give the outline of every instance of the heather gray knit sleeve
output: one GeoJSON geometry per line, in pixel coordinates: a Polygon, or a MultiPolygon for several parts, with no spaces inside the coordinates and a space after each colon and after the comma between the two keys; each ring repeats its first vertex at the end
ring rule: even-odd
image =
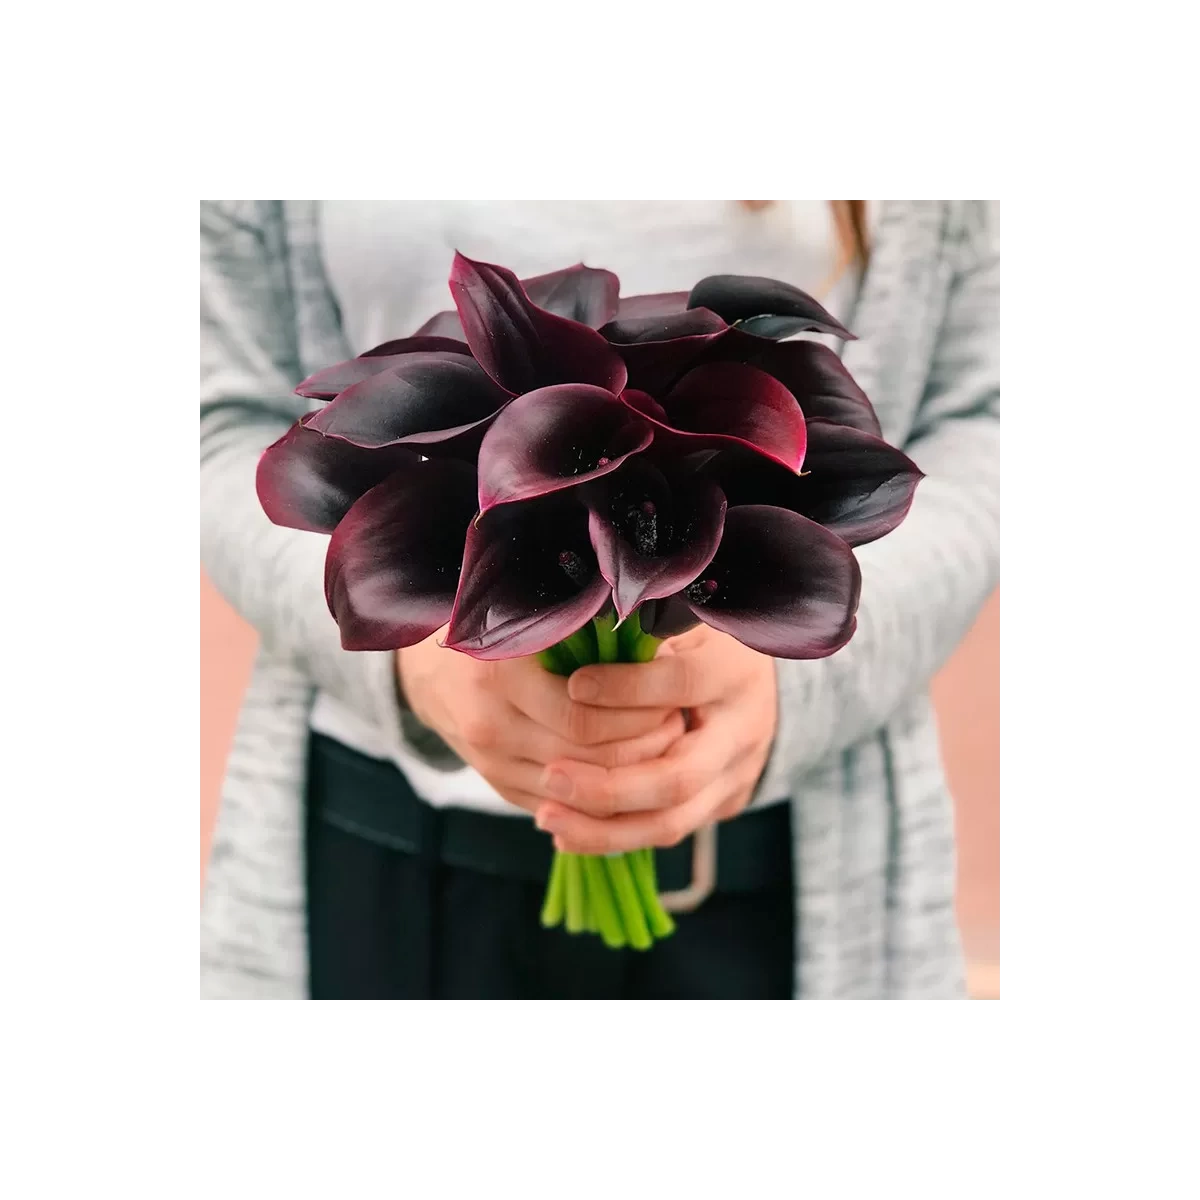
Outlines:
{"type": "Polygon", "coordinates": [[[273,526],[262,512],[254,489],[259,454],[313,405],[291,392],[301,375],[286,241],[279,203],[229,200],[201,204],[201,561],[218,590],[257,631],[273,654],[295,662],[308,678],[369,721],[389,739],[401,740],[401,713],[392,654],[344,651],[323,595],[323,568],[327,537],[273,526]]]}
{"type": "Polygon", "coordinates": [[[999,559],[999,258],[993,206],[969,205],[956,253],[955,274],[925,389],[906,450],[926,474],[907,520],[896,532],[857,552],[864,576],[857,632],[847,647],[825,660],[778,662],[779,724],[772,752],[755,797],[757,802],[797,793],[798,781],[809,769],[882,727],[904,702],[924,689],[958,644],[998,581],[999,559]]]}

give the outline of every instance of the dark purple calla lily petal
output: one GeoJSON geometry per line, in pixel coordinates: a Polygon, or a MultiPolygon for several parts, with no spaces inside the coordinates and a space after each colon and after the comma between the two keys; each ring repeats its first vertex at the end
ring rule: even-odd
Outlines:
{"type": "Polygon", "coordinates": [[[475,262],[456,253],[449,284],[464,327],[467,342],[478,362],[498,384],[515,395],[560,383],[589,383],[617,393],[625,386],[627,371],[619,356],[596,331],[583,324],[554,315],[531,303],[513,272],[491,264],[475,262]]]}
{"type": "Polygon", "coordinates": [[[747,454],[725,455],[708,469],[728,496],[731,505],[762,504],[789,509],[821,524],[855,547],[874,541],[895,529],[907,514],[922,473],[904,453],[880,439],[862,431],[824,421],[808,421],[808,447],[802,476],[747,454]]]}
{"type": "Polygon", "coordinates": [[[670,315],[685,311],[688,307],[688,292],[673,292],[621,297],[618,304],[617,316],[619,320],[670,315]]]}
{"type": "Polygon", "coordinates": [[[894,530],[906,517],[923,474],[905,453],[869,433],[823,421],[808,421],[808,446],[804,467],[806,474],[799,482],[806,487],[804,514],[839,535],[852,546],[867,544],[894,530]]]}
{"type": "Polygon", "coordinates": [[[721,545],[700,579],[681,594],[700,620],[764,654],[782,658],[809,659],[824,657],[844,646],[854,632],[861,584],[861,572],[850,548],[842,539],[806,518],[783,509],[755,505],[728,508],[721,545]]]}
{"type": "Polygon", "coordinates": [[[718,333],[730,328],[724,320],[707,309],[699,308],[672,314],[651,315],[633,318],[619,318],[601,327],[600,332],[611,342],[621,346],[650,342],[660,342],[683,338],[690,338],[718,333]]]}
{"type": "Polygon", "coordinates": [[[337,437],[359,446],[374,447],[405,444],[423,448],[474,435],[481,436],[480,426],[489,421],[510,400],[507,394],[494,383],[474,360],[456,354],[436,353],[415,353],[402,356],[393,367],[350,387],[308,421],[309,426],[330,437],[337,437]]]}
{"type": "Polygon", "coordinates": [[[690,605],[679,594],[665,599],[648,601],[638,609],[639,622],[643,631],[657,638],[664,639],[680,635],[701,623],[690,605]]]}
{"type": "Polygon", "coordinates": [[[729,328],[721,318],[704,308],[672,314],[622,319],[610,323],[601,329],[625,362],[628,374],[627,387],[654,395],[663,395],[690,369],[704,358],[709,347],[729,328]]]}
{"type": "Polygon", "coordinates": [[[804,460],[806,437],[804,415],[792,394],[778,381],[761,370],[741,363],[712,363],[692,369],[658,405],[642,393],[628,389],[622,396],[622,400],[657,424],[668,437],[656,433],[656,441],[678,443],[680,448],[748,447],[795,471],[804,460]]]}
{"type": "Polygon", "coordinates": [[[512,401],[491,425],[483,439],[478,456],[480,510],[578,485],[617,470],[629,455],[645,449],[654,437],[650,426],[606,390],[584,384],[561,384],[527,393],[512,401]]]}
{"type": "Polygon", "coordinates": [[[764,277],[737,275],[714,275],[701,280],[689,293],[688,308],[706,307],[730,322],[739,322],[744,331],[765,337],[778,338],[805,331],[832,334],[846,340],[855,340],[854,336],[811,296],[790,284],[764,277]]]}
{"type": "Polygon", "coordinates": [[[470,350],[464,340],[448,336],[415,336],[390,340],[364,352],[359,358],[368,358],[390,356],[407,353],[437,351],[456,353],[470,357],[470,350]]]}
{"type": "Polygon", "coordinates": [[[525,293],[534,304],[549,312],[597,329],[612,319],[618,310],[619,278],[609,270],[590,268],[580,263],[571,267],[543,275],[520,280],[525,293]]]}
{"type": "Polygon", "coordinates": [[[365,449],[323,435],[307,427],[305,422],[316,414],[308,414],[262,454],[256,471],[256,490],[267,517],[277,525],[314,532],[331,533],[352,505],[364,494],[396,470],[417,461],[417,456],[401,448],[365,449]]]}
{"type": "Polygon", "coordinates": [[[467,536],[461,580],[445,645],[480,659],[506,659],[537,653],[568,637],[600,613],[610,602],[610,587],[600,572],[588,536],[588,513],[571,492],[559,492],[537,499],[494,508],[473,524],[467,536]]]}
{"type": "Polygon", "coordinates": [[[413,462],[360,497],[335,529],[326,557],[325,588],[327,603],[340,628],[343,647],[349,650],[391,650],[415,644],[441,628],[451,615],[468,528],[475,514],[475,471],[467,464],[450,460],[420,460],[413,456],[413,462]]]}
{"type": "Polygon", "coordinates": [[[309,377],[296,387],[295,393],[306,398],[326,400],[335,398],[342,391],[372,376],[391,369],[406,353],[437,352],[456,353],[470,358],[470,351],[466,343],[449,338],[416,336],[411,338],[393,340],[376,347],[362,355],[322,370],[309,377]]]}
{"type": "Polygon", "coordinates": [[[868,398],[851,376],[836,353],[820,343],[806,340],[775,342],[749,335],[736,328],[713,340],[705,358],[709,361],[735,361],[755,366],[776,378],[793,394],[807,419],[822,419],[861,430],[878,437],[881,433],[878,418],[868,398]]]}
{"type": "Polygon", "coordinates": [[[462,323],[456,310],[445,310],[434,315],[419,328],[414,336],[437,336],[465,341],[465,336],[462,323]]]}
{"type": "Polygon", "coordinates": [[[639,456],[628,461],[620,471],[602,479],[585,490],[590,511],[589,532],[602,573],[612,586],[616,612],[622,621],[645,601],[668,597],[692,582],[711,560],[720,541],[727,502],[720,490],[708,477],[697,475],[669,479],[662,471],[639,456]]]}

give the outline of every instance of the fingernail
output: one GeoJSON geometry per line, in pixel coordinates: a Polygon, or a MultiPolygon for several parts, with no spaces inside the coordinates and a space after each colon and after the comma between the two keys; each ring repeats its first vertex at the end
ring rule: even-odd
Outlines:
{"type": "Polygon", "coordinates": [[[573,785],[571,780],[565,773],[555,770],[546,773],[543,779],[543,789],[549,794],[557,798],[565,800],[570,797],[573,791],[573,785]]]}
{"type": "Polygon", "coordinates": [[[586,675],[573,675],[569,682],[569,696],[578,701],[588,702],[597,698],[600,691],[600,686],[598,681],[586,675]]]}
{"type": "Polygon", "coordinates": [[[555,823],[555,812],[552,806],[543,805],[537,811],[535,815],[535,824],[538,829],[544,831],[551,831],[552,827],[555,823]]]}

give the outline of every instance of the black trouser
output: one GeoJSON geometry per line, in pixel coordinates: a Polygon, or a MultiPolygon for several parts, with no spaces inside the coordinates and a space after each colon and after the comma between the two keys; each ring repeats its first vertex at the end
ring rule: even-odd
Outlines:
{"type": "MultiPolygon", "coordinates": [[[[676,915],[677,932],[647,951],[609,950],[597,936],[542,929],[539,919],[551,853],[549,838],[523,819],[456,810],[436,810],[418,801],[401,773],[319,735],[313,735],[309,764],[307,852],[310,984],[313,999],[672,999],[790,999],[793,987],[793,901],[790,868],[789,805],[776,805],[719,827],[717,889],[695,912],[676,915]]],[[[665,890],[686,883],[691,842],[659,856],[660,886],[665,890]]]]}

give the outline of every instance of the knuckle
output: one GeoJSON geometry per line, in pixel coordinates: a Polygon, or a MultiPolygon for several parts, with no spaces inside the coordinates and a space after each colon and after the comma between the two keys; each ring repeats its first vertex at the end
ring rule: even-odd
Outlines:
{"type": "Polygon", "coordinates": [[[668,798],[672,804],[678,805],[690,799],[694,790],[694,782],[691,773],[686,771],[677,771],[671,778],[668,785],[668,798]]]}
{"type": "Polygon", "coordinates": [[[598,785],[594,794],[597,809],[603,816],[612,816],[617,812],[618,806],[617,791],[611,779],[606,776],[598,785]]]}
{"type": "Polygon", "coordinates": [[[688,830],[682,819],[675,813],[669,813],[664,816],[660,822],[655,840],[655,845],[660,848],[668,849],[679,845],[688,835],[688,830]]]}
{"type": "Polygon", "coordinates": [[[588,744],[589,739],[594,735],[594,719],[592,714],[588,709],[574,701],[570,701],[566,710],[565,723],[565,731],[568,739],[579,744],[588,744]]]}
{"type": "Polygon", "coordinates": [[[463,738],[474,747],[484,749],[491,747],[494,743],[496,735],[496,730],[491,718],[482,712],[467,712],[462,718],[460,727],[463,738]]]}

